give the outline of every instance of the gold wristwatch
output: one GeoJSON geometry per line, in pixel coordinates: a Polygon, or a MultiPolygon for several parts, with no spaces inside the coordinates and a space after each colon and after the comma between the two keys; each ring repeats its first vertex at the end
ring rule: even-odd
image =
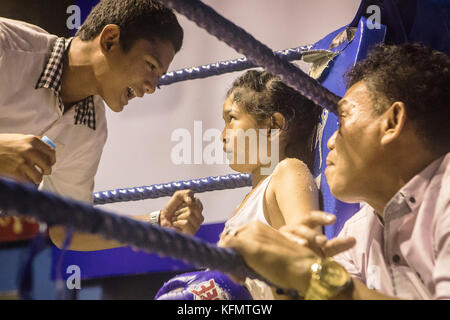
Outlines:
{"type": "Polygon", "coordinates": [[[350,287],[353,283],[349,274],[341,265],[329,258],[321,259],[312,265],[311,268],[312,273],[309,287],[305,296],[305,300],[327,300],[335,297],[344,290],[350,287]]]}

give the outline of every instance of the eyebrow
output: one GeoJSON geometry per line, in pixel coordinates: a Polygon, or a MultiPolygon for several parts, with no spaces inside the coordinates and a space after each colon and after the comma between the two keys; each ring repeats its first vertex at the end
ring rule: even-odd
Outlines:
{"type": "Polygon", "coordinates": [[[223,118],[229,114],[232,110],[233,109],[229,108],[225,110],[224,110],[222,114],[222,116],[223,118]]]}
{"type": "Polygon", "coordinates": [[[341,108],[342,110],[342,106],[347,105],[348,105],[351,103],[344,99],[341,99],[336,106],[336,110],[339,112],[341,108]]]}

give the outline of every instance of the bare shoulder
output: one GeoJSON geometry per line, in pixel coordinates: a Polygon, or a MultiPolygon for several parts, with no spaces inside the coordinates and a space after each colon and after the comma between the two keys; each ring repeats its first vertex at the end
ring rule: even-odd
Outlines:
{"type": "Polygon", "coordinates": [[[289,188],[301,187],[303,190],[307,185],[309,190],[314,191],[316,187],[313,176],[305,163],[298,159],[294,158],[288,158],[281,161],[274,170],[270,184],[272,184],[271,188],[275,190],[285,190],[289,188]]]}
{"type": "Polygon", "coordinates": [[[282,177],[286,175],[301,175],[305,177],[306,178],[312,178],[312,175],[306,164],[302,161],[296,158],[287,158],[278,163],[273,173],[273,176],[282,177]]]}
{"type": "Polygon", "coordinates": [[[298,159],[294,158],[287,158],[280,162],[275,169],[272,175],[271,183],[273,188],[276,190],[282,190],[293,189],[300,190],[306,189],[314,192],[317,188],[314,178],[311,172],[306,164],[302,161],[298,159]]]}

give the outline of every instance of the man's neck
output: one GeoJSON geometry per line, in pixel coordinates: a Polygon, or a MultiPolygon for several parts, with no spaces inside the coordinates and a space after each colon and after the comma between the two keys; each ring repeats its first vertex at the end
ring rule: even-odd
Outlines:
{"type": "Polygon", "coordinates": [[[395,161],[395,164],[388,165],[379,176],[381,179],[374,183],[372,183],[372,187],[368,188],[369,192],[365,200],[381,217],[384,217],[384,210],[389,201],[393,198],[395,194],[413,178],[434,161],[440,157],[440,155],[433,154],[422,150],[420,154],[410,155],[404,159],[395,161]]]}
{"type": "Polygon", "coordinates": [[[71,105],[92,95],[98,94],[97,84],[93,69],[93,64],[92,60],[94,51],[91,42],[86,42],[82,41],[76,36],[72,41],[64,60],[63,71],[61,85],[61,96],[66,109],[70,108],[71,105]]]}

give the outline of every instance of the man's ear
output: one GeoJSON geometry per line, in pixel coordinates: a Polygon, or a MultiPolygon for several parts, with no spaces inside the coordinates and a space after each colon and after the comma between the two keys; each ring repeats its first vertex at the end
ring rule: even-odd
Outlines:
{"type": "Polygon", "coordinates": [[[405,125],[407,115],[406,114],[406,110],[405,106],[403,102],[394,102],[391,107],[386,110],[383,116],[383,120],[381,130],[382,128],[382,135],[381,144],[385,145],[390,143],[399,137],[405,125]]]}
{"type": "Polygon", "coordinates": [[[100,46],[103,53],[109,52],[114,48],[121,45],[120,44],[120,28],[118,25],[112,24],[107,24],[103,29],[99,36],[100,38],[100,46]]]}

